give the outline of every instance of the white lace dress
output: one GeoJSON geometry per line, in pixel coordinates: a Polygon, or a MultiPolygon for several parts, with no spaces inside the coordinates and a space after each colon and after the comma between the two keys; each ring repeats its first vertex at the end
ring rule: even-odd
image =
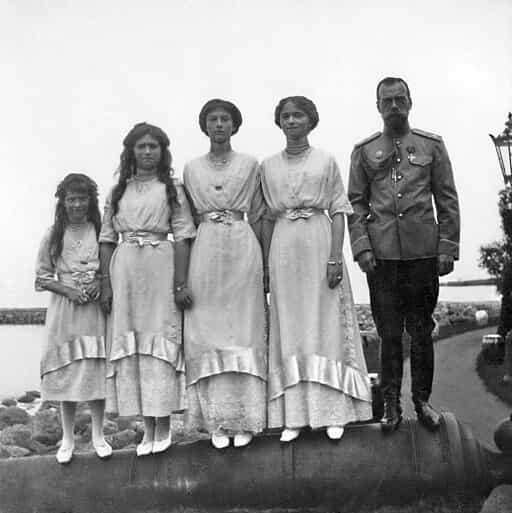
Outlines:
{"type": "Polygon", "coordinates": [[[303,158],[289,158],[283,151],[263,161],[261,168],[261,177],[264,196],[271,216],[276,219],[269,256],[271,305],[270,309],[268,425],[272,428],[282,427],[297,428],[308,426],[315,428],[332,425],[344,425],[349,422],[372,418],[371,392],[348,274],[345,267],[343,281],[334,290],[328,287],[326,276],[326,264],[330,257],[331,227],[329,216],[352,213],[352,209],[344,190],[339,170],[334,157],[318,149],[312,149],[303,158]]]}
{"type": "Polygon", "coordinates": [[[187,164],[184,171],[184,183],[199,216],[204,217],[216,212],[232,211],[239,219],[220,219],[216,222],[206,220],[200,224],[192,250],[188,281],[194,298],[194,307],[185,313],[185,326],[184,330],[188,407],[187,415],[188,427],[211,433],[220,431],[232,435],[244,431],[258,434],[266,426],[267,346],[265,327],[262,257],[260,246],[249,223],[241,218],[243,214],[252,223],[264,213],[257,162],[253,157],[234,152],[231,161],[224,166],[216,168],[203,156],[187,164]]]}

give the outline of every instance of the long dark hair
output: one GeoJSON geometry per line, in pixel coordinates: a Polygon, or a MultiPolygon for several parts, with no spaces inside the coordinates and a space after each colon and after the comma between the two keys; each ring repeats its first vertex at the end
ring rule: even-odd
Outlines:
{"type": "Polygon", "coordinates": [[[93,224],[98,238],[101,228],[101,216],[98,204],[98,191],[97,184],[85,174],[77,173],[70,173],[59,184],[56,191],[55,196],[57,200],[55,211],[54,223],[51,231],[50,242],[50,255],[54,263],[60,257],[63,247],[63,240],[65,229],[69,222],[64,204],[65,198],[67,193],[74,193],[87,194],[89,198],[89,206],[87,214],[87,220],[93,224]]]}
{"type": "Polygon", "coordinates": [[[120,157],[120,164],[118,169],[119,175],[119,180],[112,192],[112,203],[113,215],[117,214],[119,206],[119,202],[125,192],[127,185],[129,179],[135,176],[136,172],[136,163],[133,149],[137,141],[146,135],[150,135],[158,141],[161,149],[161,159],[157,167],[157,177],[159,181],[165,184],[168,204],[170,212],[169,224],[171,220],[175,207],[180,206],[177,197],[177,192],[172,179],[174,171],[172,167],[172,156],[169,149],[170,140],[163,130],[156,126],[144,122],[136,124],[127,135],[123,141],[124,148],[120,157]]]}

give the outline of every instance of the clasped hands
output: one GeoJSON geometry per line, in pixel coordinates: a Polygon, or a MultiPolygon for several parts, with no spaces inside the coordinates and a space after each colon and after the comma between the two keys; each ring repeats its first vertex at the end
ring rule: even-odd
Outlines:
{"type": "Polygon", "coordinates": [[[95,279],[89,283],[85,284],[80,288],[68,287],[66,293],[66,297],[74,303],[78,305],[82,305],[100,299],[101,287],[99,280],[95,279]]]}
{"type": "MultiPolygon", "coordinates": [[[[366,273],[370,273],[374,271],[376,266],[376,260],[372,250],[368,250],[361,252],[357,259],[358,265],[362,271],[366,273]]],[[[453,256],[444,254],[440,254],[437,259],[438,275],[443,276],[448,274],[452,272],[454,268],[454,260],[453,256]]]]}

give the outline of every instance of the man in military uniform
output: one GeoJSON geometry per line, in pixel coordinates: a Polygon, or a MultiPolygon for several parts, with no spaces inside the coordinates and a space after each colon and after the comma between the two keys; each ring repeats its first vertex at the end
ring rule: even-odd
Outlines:
{"type": "Polygon", "coordinates": [[[459,205],[449,158],[442,137],[409,127],[408,117],[412,102],[408,86],[404,79],[389,77],[382,80],[377,87],[377,108],[384,122],[383,132],[378,132],[356,145],[352,153],[348,194],[355,213],[349,217],[351,243],[354,258],[367,276],[373,317],[381,340],[381,384],[385,405],[381,426],[384,431],[392,431],[398,427],[402,418],[400,399],[403,361],[402,338],[404,327],[411,336],[411,355],[412,397],[419,421],[432,430],[439,428],[440,416],[428,403],[432,387],[434,358],[431,332],[434,326],[432,316],[438,297],[439,277],[450,273],[459,254],[459,205]]]}

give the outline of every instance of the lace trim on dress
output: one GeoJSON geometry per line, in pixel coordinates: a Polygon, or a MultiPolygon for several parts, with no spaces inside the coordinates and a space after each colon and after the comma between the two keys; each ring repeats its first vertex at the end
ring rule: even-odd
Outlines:
{"type": "Polygon", "coordinates": [[[228,372],[234,372],[248,374],[258,377],[265,381],[267,380],[267,359],[266,354],[253,348],[231,348],[227,349],[216,349],[203,354],[199,357],[187,361],[186,375],[187,385],[191,385],[203,378],[228,372]]]}
{"type": "Polygon", "coordinates": [[[161,333],[138,333],[130,331],[122,335],[118,336],[114,342],[110,356],[110,363],[123,358],[137,354],[148,355],[168,362],[179,372],[183,372],[185,367],[182,346],[167,336],[161,333]]]}
{"type": "Polygon", "coordinates": [[[87,336],[77,336],[70,340],[66,343],[55,346],[50,344],[50,348],[43,354],[40,365],[40,373],[41,377],[45,374],[62,368],[78,360],[89,358],[106,358],[105,343],[105,338],[102,336],[87,336]]]}
{"type": "Polygon", "coordinates": [[[280,368],[269,377],[269,400],[274,399],[282,395],[285,389],[304,381],[315,382],[338,390],[354,398],[371,402],[372,398],[370,381],[366,373],[341,361],[330,360],[326,357],[314,354],[308,355],[295,355],[287,359],[280,368]]]}

